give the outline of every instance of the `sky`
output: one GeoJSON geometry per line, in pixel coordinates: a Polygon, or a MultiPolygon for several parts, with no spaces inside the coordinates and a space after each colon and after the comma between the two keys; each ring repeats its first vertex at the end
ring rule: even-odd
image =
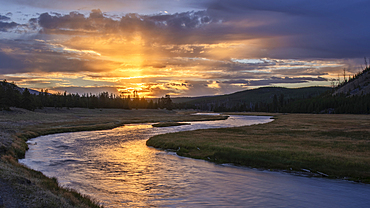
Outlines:
{"type": "Polygon", "coordinates": [[[365,65],[364,57],[370,58],[370,3],[366,0],[188,0],[0,0],[0,79],[15,83],[20,86],[37,90],[46,89],[50,92],[87,93],[97,93],[105,91],[119,95],[130,95],[135,89],[141,97],[160,97],[167,94],[176,97],[219,95],[244,90],[268,86],[276,86],[293,88],[312,86],[331,86],[343,79],[343,70],[348,77],[362,70],[365,65]]]}

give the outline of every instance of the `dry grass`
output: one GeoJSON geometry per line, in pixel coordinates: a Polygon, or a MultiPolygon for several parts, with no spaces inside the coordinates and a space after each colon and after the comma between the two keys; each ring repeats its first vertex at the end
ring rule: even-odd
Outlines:
{"type": "MultiPolygon", "coordinates": [[[[5,111],[0,111],[0,180],[4,181],[12,187],[12,191],[17,193],[21,202],[29,207],[99,207],[99,205],[85,196],[82,196],[77,192],[59,187],[55,179],[48,178],[39,172],[31,170],[18,163],[16,159],[24,157],[28,145],[24,142],[31,138],[48,134],[77,131],[84,131],[110,129],[130,123],[144,123],[190,121],[195,121],[221,119],[225,119],[225,116],[206,116],[192,115],[194,111],[185,111],[149,110],[132,110],[110,109],[61,109],[47,108],[33,112],[22,109],[13,108],[11,112],[5,111]]],[[[0,188],[0,192],[5,190],[0,188]]]]}
{"type": "MultiPolygon", "coordinates": [[[[12,157],[7,155],[3,155],[0,161],[0,175],[1,179],[6,181],[11,187],[13,192],[16,192],[17,200],[22,201],[18,204],[22,204],[26,207],[100,207],[97,202],[72,190],[61,188],[58,184],[56,178],[49,178],[45,176],[40,172],[29,169],[20,164],[12,157]]],[[[9,190],[0,190],[4,192],[9,190]]]]}
{"type": "Polygon", "coordinates": [[[343,178],[370,183],[370,115],[324,115],[302,114],[290,114],[288,115],[276,115],[276,121],[266,124],[246,127],[200,130],[189,132],[182,132],[156,136],[147,141],[147,145],[165,149],[176,149],[180,148],[179,155],[205,159],[223,163],[232,163],[254,167],[293,170],[307,169],[314,173],[320,172],[328,175],[333,178],[343,178]]]}

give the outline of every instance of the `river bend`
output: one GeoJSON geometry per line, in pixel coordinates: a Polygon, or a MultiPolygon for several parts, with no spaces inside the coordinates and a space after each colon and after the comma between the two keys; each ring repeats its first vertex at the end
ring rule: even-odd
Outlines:
{"type": "Polygon", "coordinates": [[[62,186],[72,188],[80,192],[91,196],[99,201],[106,207],[146,207],[150,206],[165,207],[202,207],[211,206],[272,207],[370,207],[370,186],[346,181],[294,176],[288,173],[264,171],[228,165],[219,165],[204,161],[181,157],[173,153],[158,150],[145,145],[147,139],[155,135],[166,133],[199,129],[242,126],[266,123],[271,121],[270,117],[244,116],[230,116],[228,120],[218,121],[194,122],[189,125],[161,128],[154,128],[149,124],[132,124],[110,130],[85,132],[65,133],[38,137],[28,141],[29,147],[25,157],[20,162],[31,168],[42,172],[49,177],[56,177],[62,186]]]}

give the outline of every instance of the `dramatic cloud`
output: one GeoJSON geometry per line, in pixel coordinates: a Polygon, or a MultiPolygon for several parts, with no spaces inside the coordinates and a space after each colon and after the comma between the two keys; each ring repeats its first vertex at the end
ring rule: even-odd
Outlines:
{"type": "Polygon", "coordinates": [[[34,0],[14,0],[10,1],[4,0],[0,1],[6,7],[12,8],[21,6],[25,8],[39,9],[51,11],[90,11],[94,9],[98,8],[104,11],[108,11],[116,13],[130,13],[134,12],[143,14],[166,13],[172,13],[189,11],[196,10],[202,10],[206,9],[206,2],[212,2],[212,0],[201,0],[203,1],[195,0],[154,0],[156,1],[148,0],[103,0],[66,0],[62,1],[58,0],[50,0],[46,1],[34,0]]]}
{"type": "Polygon", "coordinates": [[[0,21],[10,21],[11,19],[10,18],[6,16],[0,15],[0,21]]]}
{"type": "Polygon", "coordinates": [[[0,21],[0,32],[5,32],[11,29],[13,29],[17,27],[18,25],[18,24],[14,22],[8,23],[9,22],[4,22],[0,21]]]}
{"type": "Polygon", "coordinates": [[[368,11],[369,7],[368,2],[364,0],[348,1],[332,1],[306,0],[266,1],[252,0],[248,1],[238,0],[232,0],[228,1],[216,1],[210,5],[208,11],[212,16],[223,17],[225,22],[236,23],[240,23],[241,28],[235,27],[231,29],[236,32],[243,28],[246,34],[265,37],[283,43],[278,47],[272,46],[266,54],[267,57],[282,58],[356,58],[368,55],[370,43],[366,39],[370,34],[370,29],[365,27],[367,20],[370,16],[368,11]]]}
{"type": "Polygon", "coordinates": [[[166,93],[176,96],[191,96],[229,93],[250,88],[273,85],[294,87],[316,85],[330,86],[332,80],[338,77],[345,68],[349,74],[359,72],[364,56],[368,56],[370,45],[366,38],[370,36],[370,30],[366,26],[370,7],[366,1],[329,1],[324,2],[316,0],[280,1],[235,0],[225,1],[212,0],[202,1],[173,1],[161,0],[160,3],[146,0],[130,1],[123,0],[89,1],[95,7],[86,12],[85,1],[50,1],[46,2],[18,0],[4,4],[4,8],[20,5],[31,10],[16,11],[2,10],[0,16],[0,74],[2,78],[14,81],[23,86],[39,89],[44,88],[55,90],[76,92],[106,90],[113,92],[129,93],[135,89],[145,96],[161,96],[166,93]],[[124,7],[131,8],[133,13],[118,13],[117,10],[124,7]],[[137,5],[145,3],[146,7],[141,8],[137,5]]]}

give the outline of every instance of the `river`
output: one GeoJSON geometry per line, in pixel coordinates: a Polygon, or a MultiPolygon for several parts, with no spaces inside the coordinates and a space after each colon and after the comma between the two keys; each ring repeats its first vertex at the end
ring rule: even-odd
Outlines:
{"type": "Polygon", "coordinates": [[[165,207],[202,207],[211,206],[272,207],[370,207],[370,185],[353,183],[348,181],[304,177],[282,172],[264,171],[241,167],[237,167],[227,164],[219,165],[204,161],[181,157],[171,152],[162,151],[146,146],[146,140],[152,136],[165,133],[200,129],[251,125],[271,122],[270,117],[245,116],[230,116],[228,120],[218,121],[193,122],[189,125],[160,128],[154,128],[149,124],[132,124],[110,130],[85,132],[65,133],[38,137],[28,141],[29,148],[24,159],[18,161],[29,167],[42,172],[48,177],[56,177],[62,186],[72,188],[99,201],[106,207],[146,207],[150,206],[165,207]]]}

